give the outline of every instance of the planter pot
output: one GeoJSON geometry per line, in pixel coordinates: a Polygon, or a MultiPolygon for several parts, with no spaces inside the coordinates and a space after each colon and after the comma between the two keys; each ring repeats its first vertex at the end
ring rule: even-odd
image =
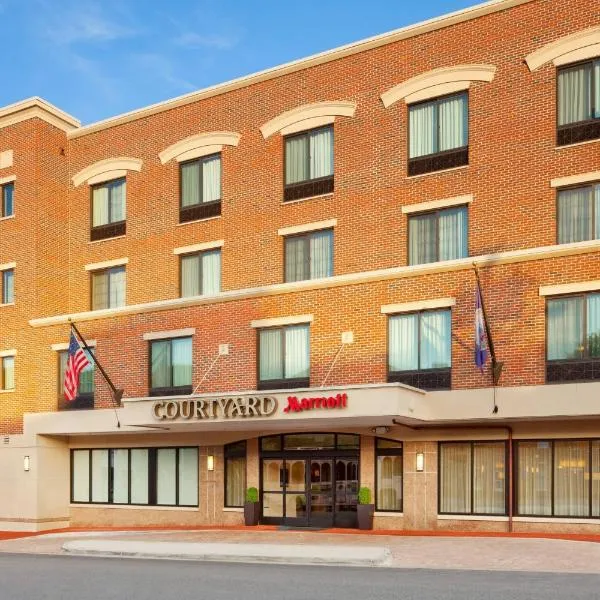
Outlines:
{"type": "Polygon", "coordinates": [[[374,504],[357,504],[357,512],[358,528],[361,530],[373,530],[374,504]]]}
{"type": "Polygon", "coordinates": [[[257,502],[246,502],[244,505],[244,518],[246,526],[254,526],[258,525],[259,521],[260,511],[260,504],[257,502]]]}

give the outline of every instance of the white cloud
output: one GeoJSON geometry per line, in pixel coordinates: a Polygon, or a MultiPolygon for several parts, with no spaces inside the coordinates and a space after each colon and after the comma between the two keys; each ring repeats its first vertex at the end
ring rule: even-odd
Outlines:
{"type": "Polygon", "coordinates": [[[158,79],[174,88],[178,92],[185,92],[197,90],[197,86],[177,74],[174,62],[165,56],[154,53],[146,53],[144,54],[138,54],[131,57],[133,64],[143,71],[145,79],[149,81],[158,79]]]}
{"type": "Polygon", "coordinates": [[[191,49],[206,48],[212,48],[220,50],[225,50],[230,49],[237,45],[239,40],[237,36],[221,34],[202,35],[194,32],[185,32],[178,36],[174,41],[176,45],[191,49]]]}

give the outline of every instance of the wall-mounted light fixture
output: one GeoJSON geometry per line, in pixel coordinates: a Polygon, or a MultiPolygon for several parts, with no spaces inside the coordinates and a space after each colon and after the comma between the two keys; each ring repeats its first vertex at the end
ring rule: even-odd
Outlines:
{"type": "Polygon", "coordinates": [[[416,455],[416,471],[419,472],[423,472],[424,470],[424,463],[425,457],[423,452],[417,452],[416,455]]]}
{"type": "Polygon", "coordinates": [[[386,434],[390,431],[390,427],[386,426],[376,426],[371,429],[371,432],[377,435],[382,435],[386,434]]]}
{"type": "Polygon", "coordinates": [[[30,456],[26,455],[23,459],[23,467],[26,472],[30,471],[30,456]]]}
{"type": "Polygon", "coordinates": [[[207,458],[207,470],[210,471],[214,471],[214,455],[208,455],[207,458]]]}

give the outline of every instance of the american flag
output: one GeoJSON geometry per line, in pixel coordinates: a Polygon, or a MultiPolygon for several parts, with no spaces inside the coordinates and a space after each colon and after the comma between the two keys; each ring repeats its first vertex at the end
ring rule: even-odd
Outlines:
{"type": "Polygon", "coordinates": [[[485,324],[480,290],[478,285],[476,292],[475,315],[475,365],[482,370],[486,362],[488,353],[486,341],[485,324]]]}
{"type": "Polygon", "coordinates": [[[67,361],[64,380],[64,388],[65,396],[68,401],[73,401],[76,397],[79,384],[79,379],[81,371],[85,369],[90,363],[84,351],[73,332],[71,332],[67,361]]]}

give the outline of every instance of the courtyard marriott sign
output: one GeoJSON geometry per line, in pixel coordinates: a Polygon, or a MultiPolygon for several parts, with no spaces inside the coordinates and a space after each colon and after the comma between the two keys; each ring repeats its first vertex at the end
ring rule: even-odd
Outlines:
{"type": "Polygon", "coordinates": [[[249,397],[240,397],[197,399],[162,400],[154,402],[152,409],[154,418],[158,420],[175,420],[180,419],[193,420],[204,420],[221,418],[225,419],[238,418],[269,417],[276,412],[278,405],[276,398],[268,396],[253,396],[249,397]]]}

